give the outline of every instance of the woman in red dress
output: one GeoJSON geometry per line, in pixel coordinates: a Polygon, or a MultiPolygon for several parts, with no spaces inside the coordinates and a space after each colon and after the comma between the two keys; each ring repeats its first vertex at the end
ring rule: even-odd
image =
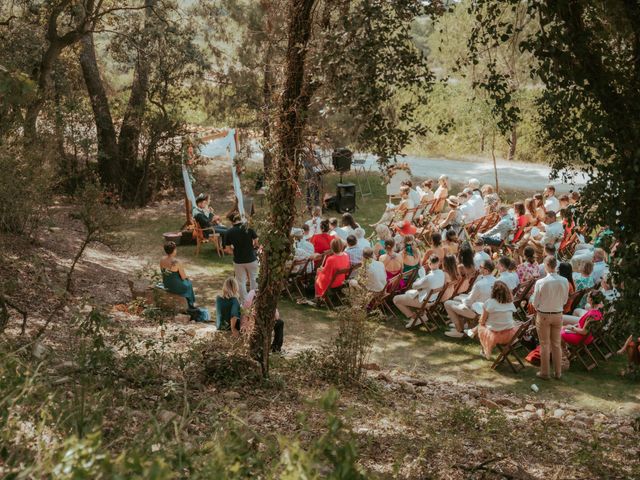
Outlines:
{"type": "Polygon", "coordinates": [[[331,241],[335,238],[328,233],[330,229],[330,224],[328,219],[323,219],[320,224],[320,233],[315,234],[311,237],[310,242],[314,247],[314,251],[316,255],[315,266],[317,267],[321,264],[322,259],[321,255],[330,250],[331,241]]]}
{"type": "Polygon", "coordinates": [[[529,225],[530,221],[530,217],[526,213],[525,206],[523,202],[515,202],[514,205],[514,211],[516,216],[516,220],[517,226],[514,235],[512,243],[517,243],[522,237],[525,231],[525,228],[529,225]]]}
{"type": "Polygon", "coordinates": [[[344,251],[344,244],[339,238],[334,238],[330,244],[331,254],[326,257],[323,266],[318,269],[315,284],[315,297],[322,297],[328,288],[336,288],[342,285],[346,279],[346,274],[341,274],[335,277],[331,284],[335,272],[342,269],[348,269],[350,266],[350,261],[348,256],[344,251]]]}

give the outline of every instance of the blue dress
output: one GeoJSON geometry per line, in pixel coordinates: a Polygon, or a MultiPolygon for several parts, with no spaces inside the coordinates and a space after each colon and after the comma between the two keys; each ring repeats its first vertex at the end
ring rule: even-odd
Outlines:
{"type": "Polygon", "coordinates": [[[231,318],[237,318],[237,329],[240,330],[241,311],[238,299],[234,297],[228,298],[224,298],[219,295],[216,299],[216,326],[218,330],[231,330],[231,318]]]}
{"type": "Polygon", "coordinates": [[[187,279],[182,279],[178,271],[173,271],[163,268],[161,268],[164,287],[171,293],[182,296],[186,299],[189,308],[193,308],[195,304],[195,295],[191,281],[187,279]]]}

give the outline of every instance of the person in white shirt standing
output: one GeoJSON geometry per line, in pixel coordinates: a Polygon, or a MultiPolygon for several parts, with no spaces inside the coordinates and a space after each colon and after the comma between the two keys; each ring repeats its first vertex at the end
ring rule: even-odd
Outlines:
{"type": "Polygon", "coordinates": [[[569,288],[568,281],[556,273],[557,259],[549,255],[544,261],[545,268],[547,275],[536,282],[530,301],[536,309],[536,328],[540,342],[541,369],[536,375],[541,379],[550,379],[550,360],[553,359],[555,378],[560,379],[562,372],[562,360],[561,335],[563,308],[568,299],[569,288]]]}
{"type": "MultiPolygon", "coordinates": [[[[397,308],[408,318],[414,313],[409,307],[420,308],[427,297],[432,290],[443,287],[445,282],[445,277],[444,273],[440,268],[440,259],[436,254],[429,257],[428,265],[430,272],[425,276],[415,281],[412,289],[401,295],[397,295],[392,299],[397,308]]],[[[437,294],[433,294],[429,299],[429,302],[435,301],[437,294]]],[[[412,322],[409,322],[407,325],[408,328],[412,322]]]]}
{"type": "Polygon", "coordinates": [[[494,263],[490,260],[486,260],[481,263],[478,277],[474,283],[470,293],[467,295],[460,295],[453,299],[445,302],[444,306],[450,320],[455,324],[452,330],[445,332],[446,336],[454,338],[462,338],[465,336],[464,331],[466,320],[476,318],[482,310],[479,307],[490,298],[492,288],[496,280],[492,273],[494,269],[494,263]],[[477,303],[481,304],[472,308],[477,303]]]}
{"type": "Polygon", "coordinates": [[[550,185],[544,189],[543,195],[545,199],[544,203],[544,207],[547,212],[549,211],[558,212],[560,211],[560,204],[559,200],[555,197],[556,190],[554,186],[550,185]]]}
{"type": "Polygon", "coordinates": [[[320,225],[322,218],[322,208],[319,206],[314,206],[312,213],[312,218],[304,223],[309,226],[309,234],[308,238],[310,238],[317,234],[321,234],[320,225]]]}

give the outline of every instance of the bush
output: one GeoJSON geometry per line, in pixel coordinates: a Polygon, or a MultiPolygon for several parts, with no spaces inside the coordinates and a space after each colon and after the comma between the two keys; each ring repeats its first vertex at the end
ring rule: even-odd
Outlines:
{"type": "Polygon", "coordinates": [[[23,155],[20,150],[0,144],[0,169],[3,173],[0,177],[0,231],[30,235],[41,222],[46,213],[45,208],[51,192],[53,177],[45,159],[41,158],[41,155],[23,155]]]}

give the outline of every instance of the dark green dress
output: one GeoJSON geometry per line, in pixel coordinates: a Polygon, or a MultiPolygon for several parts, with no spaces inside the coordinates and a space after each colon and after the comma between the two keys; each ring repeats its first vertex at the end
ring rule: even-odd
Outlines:
{"type": "Polygon", "coordinates": [[[182,279],[178,271],[172,271],[161,267],[161,269],[164,287],[170,292],[182,296],[187,299],[188,308],[193,308],[195,304],[195,295],[191,281],[187,279],[182,279]]]}

